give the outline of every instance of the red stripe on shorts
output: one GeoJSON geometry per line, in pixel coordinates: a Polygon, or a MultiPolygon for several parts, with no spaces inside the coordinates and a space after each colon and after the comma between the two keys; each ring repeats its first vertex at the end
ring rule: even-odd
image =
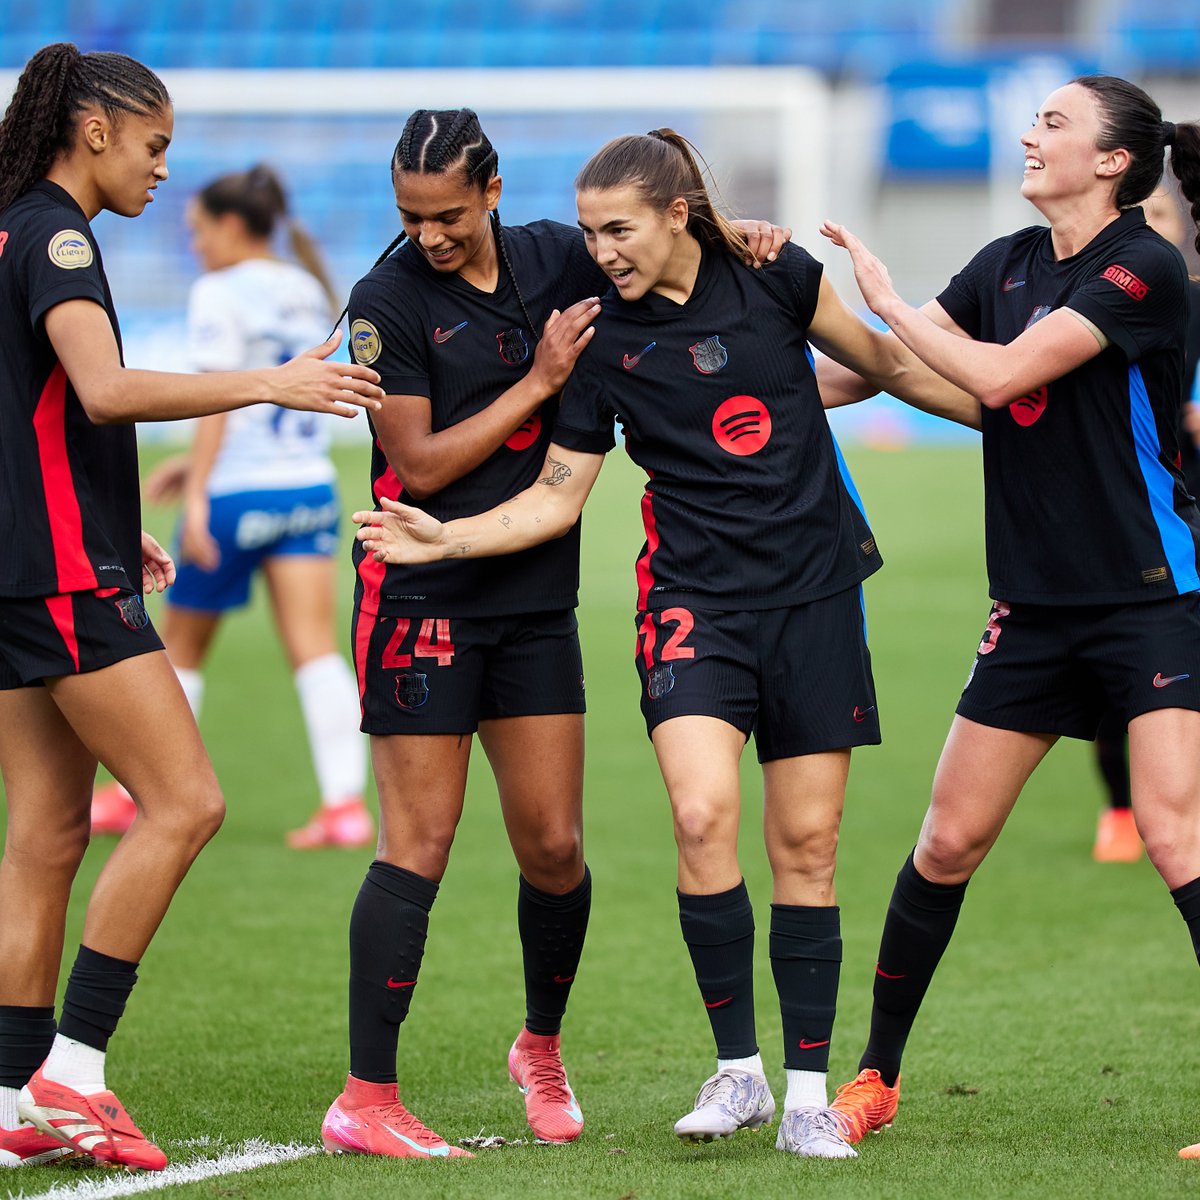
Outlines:
{"type": "Polygon", "coordinates": [[[45,604],[72,658],[76,672],[79,672],[79,648],[74,624],[73,605],[73,597],[69,593],[44,597],[45,604]]]}

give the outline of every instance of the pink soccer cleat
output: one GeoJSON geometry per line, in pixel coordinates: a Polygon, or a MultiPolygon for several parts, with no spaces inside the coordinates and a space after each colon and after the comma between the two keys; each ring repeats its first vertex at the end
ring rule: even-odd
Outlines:
{"type": "Polygon", "coordinates": [[[137,814],[137,807],[130,794],[119,782],[114,781],[94,789],[91,808],[91,835],[122,835],[132,824],[137,814]]]}
{"type": "Polygon", "coordinates": [[[524,1028],[510,1049],[508,1061],[510,1075],[524,1094],[527,1120],[537,1139],[544,1142],[565,1143],[575,1140],[583,1130],[583,1116],[567,1079],[560,1052],[560,1035],[535,1035],[524,1028]]]}
{"type": "Polygon", "coordinates": [[[380,1084],[362,1081],[352,1076],[347,1077],[346,1088],[330,1107],[322,1123],[321,1136],[326,1152],[332,1154],[352,1153],[404,1158],[474,1157],[468,1151],[451,1145],[410,1113],[399,1100],[396,1083],[380,1084]]]}
{"type": "Polygon", "coordinates": [[[0,1168],[42,1164],[52,1162],[67,1156],[72,1156],[74,1152],[55,1137],[50,1137],[31,1125],[23,1125],[13,1130],[0,1128],[0,1168]]]}
{"type": "Polygon", "coordinates": [[[286,834],[286,843],[290,848],[306,850],[331,847],[342,848],[360,848],[374,845],[376,838],[374,822],[361,797],[355,797],[341,804],[321,807],[305,825],[286,834]]]}
{"type": "Polygon", "coordinates": [[[45,1078],[40,1068],[22,1090],[18,1100],[18,1111],[21,1117],[69,1149],[92,1157],[98,1165],[120,1167],[130,1170],[162,1170],[167,1164],[167,1156],[137,1128],[119,1100],[110,1090],[87,1096],[68,1086],[45,1078]]]}

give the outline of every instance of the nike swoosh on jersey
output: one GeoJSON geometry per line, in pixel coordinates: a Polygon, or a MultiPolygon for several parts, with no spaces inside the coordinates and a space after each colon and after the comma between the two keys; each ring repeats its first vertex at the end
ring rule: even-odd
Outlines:
{"type": "Polygon", "coordinates": [[[1160,672],[1156,674],[1152,682],[1155,688],[1163,688],[1173,683],[1190,679],[1190,674],[1182,674],[1163,677],[1160,672]]]}
{"type": "Polygon", "coordinates": [[[625,354],[622,361],[624,369],[631,370],[637,366],[643,356],[648,353],[656,347],[656,341],[653,341],[646,346],[636,355],[632,356],[625,354]]]}
{"type": "Polygon", "coordinates": [[[1026,280],[1014,281],[1011,277],[1007,277],[1002,286],[1002,290],[1006,292],[1025,286],[1026,280]]]}
{"type": "Polygon", "coordinates": [[[468,325],[469,321],[464,321],[454,327],[444,331],[439,327],[435,328],[433,336],[436,343],[440,344],[446,342],[458,332],[468,325]]]}

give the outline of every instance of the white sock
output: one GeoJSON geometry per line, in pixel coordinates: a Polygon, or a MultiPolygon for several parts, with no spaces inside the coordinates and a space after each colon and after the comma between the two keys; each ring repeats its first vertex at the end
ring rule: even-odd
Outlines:
{"type": "Polygon", "coordinates": [[[12,1087],[0,1087],[0,1129],[14,1130],[21,1123],[17,1109],[17,1102],[20,1089],[12,1087]]]}
{"type": "Polygon", "coordinates": [[[828,1108],[827,1085],[827,1073],[794,1069],[786,1069],[787,1089],[784,1106],[785,1112],[804,1107],[828,1108]]]}
{"type": "Polygon", "coordinates": [[[175,667],[175,672],[180,682],[194,717],[198,722],[200,714],[204,691],[204,678],[202,672],[194,668],[175,667]]]}
{"type": "Polygon", "coordinates": [[[759,1053],[750,1057],[731,1059],[717,1059],[717,1065],[718,1071],[729,1069],[748,1071],[765,1079],[765,1070],[759,1053]]]}
{"type": "Polygon", "coordinates": [[[306,725],[316,775],[323,806],[335,806],[362,795],[366,782],[366,743],[359,730],[359,696],[354,674],[340,654],[331,653],[304,663],[295,673],[295,681],[306,725]]]}
{"type": "Polygon", "coordinates": [[[66,1085],[85,1095],[92,1095],[106,1090],[105,1075],[105,1052],[65,1037],[59,1033],[55,1037],[49,1054],[42,1068],[43,1075],[52,1081],[66,1085]]]}

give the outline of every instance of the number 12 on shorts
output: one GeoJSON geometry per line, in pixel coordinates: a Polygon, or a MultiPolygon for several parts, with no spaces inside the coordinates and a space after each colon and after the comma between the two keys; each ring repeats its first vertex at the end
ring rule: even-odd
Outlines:
{"type": "Polygon", "coordinates": [[[638,630],[639,652],[647,669],[655,664],[654,653],[664,624],[675,625],[662,647],[659,657],[660,662],[695,658],[695,648],[682,644],[694,628],[694,616],[687,608],[673,607],[657,612],[648,612],[644,614],[638,630]]]}
{"type": "Polygon", "coordinates": [[[408,650],[403,649],[413,624],[409,618],[396,618],[396,626],[383,651],[381,664],[384,669],[408,668],[412,666],[413,658],[434,658],[438,666],[452,666],[455,649],[451,634],[450,620],[442,618],[422,618],[414,643],[408,650]]]}

